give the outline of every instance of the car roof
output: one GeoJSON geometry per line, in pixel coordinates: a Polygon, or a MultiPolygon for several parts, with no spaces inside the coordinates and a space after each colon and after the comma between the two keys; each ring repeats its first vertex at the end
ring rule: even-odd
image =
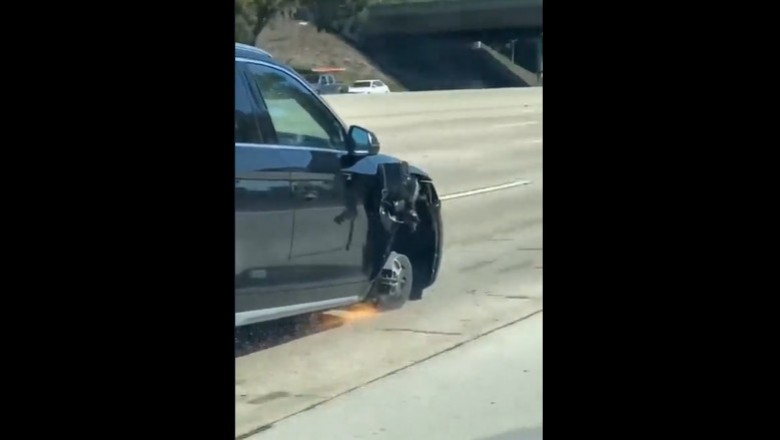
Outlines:
{"type": "Polygon", "coordinates": [[[259,48],[240,43],[235,43],[235,58],[243,58],[248,60],[261,61],[279,68],[293,75],[298,76],[304,83],[306,80],[300,73],[291,67],[284,64],[278,61],[269,53],[259,48]]]}
{"type": "Polygon", "coordinates": [[[239,43],[235,43],[235,56],[259,61],[269,61],[273,59],[273,56],[269,53],[259,48],[245,44],[239,43]]]}

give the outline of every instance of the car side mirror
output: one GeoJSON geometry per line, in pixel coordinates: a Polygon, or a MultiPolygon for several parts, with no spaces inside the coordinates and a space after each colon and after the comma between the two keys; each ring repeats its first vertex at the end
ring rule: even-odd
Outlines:
{"type": "Polygon", "coordinates": [[[351,146],[350,152],[353,154],[370,155],[374,155],[378,153],[380,149],[380,144],[375,134],[364,128],[357,126],[351,126],[348,131],[348,136],[351,146]]]}

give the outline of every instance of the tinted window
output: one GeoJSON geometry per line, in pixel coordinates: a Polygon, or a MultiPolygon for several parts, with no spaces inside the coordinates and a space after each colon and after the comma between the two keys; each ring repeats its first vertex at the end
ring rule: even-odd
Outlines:
{"type": "Polygon", "coordinates": [[[256,116],[251,102],[252,97],[246,85],[245,79],[236,65],[235,82],[235,122],[234,141],[237,143],[263,143],[263,138],[261,134],[256,116]]]}
{"type": "Polygon", "coordinates": [[[357,81],[353,83],[353,87],[370,87],[370,82],[368,81],[357,81]]]}
{"type": "Polygon", "coordinates": [[[302,85],[290,75],[269,67],[253,64],[247,65],[249,75],[261,94],[277,135],[277,144],[286,145],[325,148],[344,150],[345,146],[343,129],[340,123],[320,101],[302,85]]]}

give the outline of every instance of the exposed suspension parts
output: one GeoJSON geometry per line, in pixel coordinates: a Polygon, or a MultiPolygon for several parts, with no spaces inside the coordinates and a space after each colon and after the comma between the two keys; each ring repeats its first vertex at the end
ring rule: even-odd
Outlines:
{"type": "Polygon", "coordinates": [[[418,180],[409,173],[408,163],[407,162],[379,164],[379,173],[382,185],[379,212],[381,221],[386,231],[392,234],[399,225],[407,225],[413,233],[420,222],[420,218],[416,210],[416,204],[419,197],[420,187],[418,180]]]}

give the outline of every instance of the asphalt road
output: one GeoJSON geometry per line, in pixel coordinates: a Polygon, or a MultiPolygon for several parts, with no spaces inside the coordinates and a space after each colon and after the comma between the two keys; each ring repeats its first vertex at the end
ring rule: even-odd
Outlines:
{"type": "Polygon", "coordinates": [[[236,350],[236,436],[241,438],[274,439],[414,438],[464,440],[540,438],[542,422],[541,319],[542,301],[542,88],[407,93],[371,96],[328,96],[328,101],[346,122],[363,126],[377,133],[384,153],[403,158],[429,172],[444,200],[445,246],[440,278],[421,301],[409,303],[401,310],[379,315],[364,309],[324,314],[307,323],[288,321],[273,324],[272,337],[265,336],[236,350]]]}

